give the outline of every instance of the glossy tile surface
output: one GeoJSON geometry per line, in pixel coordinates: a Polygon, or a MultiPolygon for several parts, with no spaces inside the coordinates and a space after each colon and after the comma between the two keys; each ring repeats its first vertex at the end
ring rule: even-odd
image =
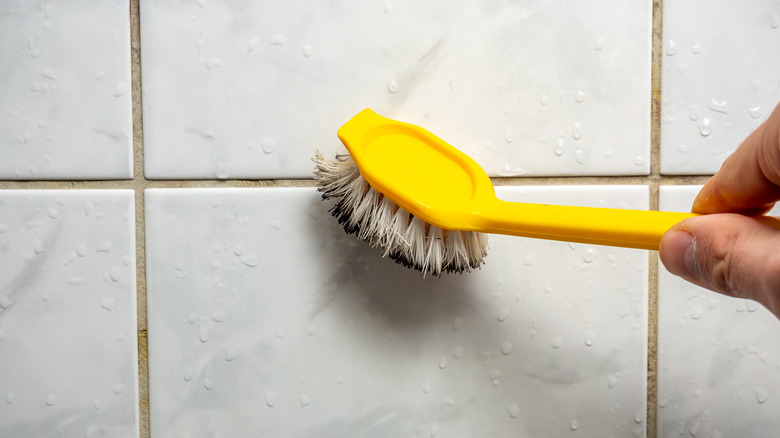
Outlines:
{"type": "MultiPolygon", "coordinates": [[[[152,436],[295,436],[306,437],[381,436],[560,436],[575,432],[585,436],[645,436],[647,301],[647,251],[492,236],[486,265],[475,273],[424,279],[343,232],[313,189],[282,188],[278,189],[152,189],[145,192],[152,436]]],[[[641,208],[648,206],[648,190],[645,186],[498,188],[504,199],[641,208]]]]}
{"type": "Polygon", "coordinates": [[[112,190],[14,191],[0,191],[0,345],[0,437],[93,437],[97,436],[138,437],[138,407],[133,192],[112,190]]]}
{"type": "MultiPolygon", "coordinates": [[[[658,437],[697,436],[712,437],[747,436],[775,436],[780,425],[777,414],[780,410],[780,354],[777,347],[780,342],[780,322],[762,306],[752,301],[727,297],[692,285],[668,273],[659,262],[659,330],[658,437]]],[[[661,187],[660,208],[669,211],[689,211],[694,198],[700,187],[696,186],[661,187]]]]}
{"type": "Polygon", "coordinates": [[[597,2],[494,2],[386,0],[379,2],[242,2],[141,0],[141,22],[146,176],[150,178],[239,178],[310,177],[312,152],[316,147],[330,155],[342,150],[335,131],[361,109],[369,107],[386,116],[420,125],[472,156],[492,175],[607,175],[648,174],[649,166],[651,1],[602,0],[597,2]]]}
{"type": "Polygon", "coordinates": [[[0,157],[0,179],[119,179],[132,177],[132,147],[129,2],[125,0],[71,1],[11,1],[0,2],[0,157]]]}
{"type": "Polygon", "coordinates": [[[753,129],[765,119],[780,100],[780,3],[776,0],[758,0],[745,3],[726,0],[664,0],[663,5],[663,45],[661,159],[661,171],[665,174],[711,174],[718,170],[723,161],[753,129]]]}

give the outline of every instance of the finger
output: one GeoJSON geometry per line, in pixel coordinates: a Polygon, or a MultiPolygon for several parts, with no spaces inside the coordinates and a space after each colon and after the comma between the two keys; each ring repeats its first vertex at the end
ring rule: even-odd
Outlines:
{"type": "Polygon", "coordinates": [[[780,318],[780,243],[780,232],[753,219],[737,214],[717,214],[688,219],[678,224],[665,234],[661,242],[659,253],[662,262],[668,271],[701,286],[730,296],[751,299],[759,302],[780,318]]]}
{"type": "Polygon", "coordinates": [[[703,187],[693,204],[693,212],[702,213],[737,212],[752,215],[766,213],[780,197],[780,105],[778,105],[767,120],[748,136],[735,152],[726,160],[721,168],[703,187]]]}

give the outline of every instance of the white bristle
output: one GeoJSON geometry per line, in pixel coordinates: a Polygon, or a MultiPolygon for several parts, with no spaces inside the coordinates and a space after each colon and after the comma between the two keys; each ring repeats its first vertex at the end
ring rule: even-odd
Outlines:
{"type": "Polygon", "coordinates": [[[361,175],[357,166],[349,155],[337,155],[335,161],[327,159],[317,150],[313,160],[316,164],[315,174],[323,199],[336,198],[338,203],[330,210],[347,233],[355,234],[373,246],[384,249],[384,255],[407,267],[438,276],[445,272],[468,272],[480,266],[486,253],[487,236],[482,233],[467,231],[444,230],[425,222],[406,211],[372,188],[361,175]]]}

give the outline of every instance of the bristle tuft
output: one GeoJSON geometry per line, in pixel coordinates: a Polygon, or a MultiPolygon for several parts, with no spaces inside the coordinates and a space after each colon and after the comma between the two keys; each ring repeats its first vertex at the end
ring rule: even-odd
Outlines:
{"type": "Polygon", "coordinates": [[[447,272],[462,273],[478,268],[483,262],[487,246],[487,236],[482,233],[467,231],[445,230],[427,223],[409,213],[372,188],[361,175],[357,166],[349,155],[337,155],[335,160],[328,160],[319,151],[315,151],[314,161],[316,165],[315,174],[323,200],[336,199],[336,203],[330,210],[347,233],[355,235],[375,247],[382,248],[386,256],[407,267],[437,276],[447,272]]]}

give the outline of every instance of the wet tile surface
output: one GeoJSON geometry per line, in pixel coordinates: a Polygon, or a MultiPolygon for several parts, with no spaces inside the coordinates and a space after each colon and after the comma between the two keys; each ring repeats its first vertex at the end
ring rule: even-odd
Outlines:
{"type": "Polygon", "coordinates": [[[663,45],[661,159],[661,171],[665,174],[711,174],[718,170],[723,161],[755,127],[765,120],[780,99],[780,4],[775,0],[762,0],[751,2],[749,7],[742,3],[725,0],[701,1],[668,0],[663,2],[663,45]]]}
{"type": "MultiPolygon", "coordinates": [[[[589,436],[644,436],[646,392],[647,252],[643,251],[493,236],[484,268],[472,274],[427,278],[396,264],[341,230],[314,189],[152,189],[145,192],[152,436],[465,436],[558,436],[574,432],[589,436]]],[[[503,199],[636,208],[648,207],[648,190],[645,186],[498,188],[503,199]]]]}
{"type": "Polygon", "coordinates": [[[97,436],[138,437],[138,411],[135,270],[133,195],[131,191],[30,190],[26,191],[0,191],[0,349],[0,437],[52,436],[92,437],[97,436]]]}
{"type": "Polygon", "coordinates": [[[132,178],[132,148],[129,2],[124,0],[58,2],[4,1],[0,5],[0,124],[0,179],[115,179],[132,178]]]}
{"type": "MultiPolygon", "coordinates": [[[[742,436],[775,436],[779,424],[776,413],[780,410],[780,355],[777,350],[780,323],[771,313],[755,302],[723,296],[692,285],[668,273],[659,262],[659,324],[658,437],[694,436],[715,437],[742,436]]],[[[670,211],[688,211],[700,186],[667,186],[661,188],[660,209],[670,211]]]]}
{"type": "Polygon", "coordinates": [[[476,159],[492,175],[645,175],[649,170],[651,1],[635,1],[486,3],[396,0],[368,2],[313,4],[304,1],[227,3],[208,0],[167,2],[150,0],[141,2],[141,21],[146,177],[151,178],[249,178],[310,177],[312,149],[319,148],[329,155],[342,150],[335,131],[366,106],[386,116],[425,127],[476,159]]]}

